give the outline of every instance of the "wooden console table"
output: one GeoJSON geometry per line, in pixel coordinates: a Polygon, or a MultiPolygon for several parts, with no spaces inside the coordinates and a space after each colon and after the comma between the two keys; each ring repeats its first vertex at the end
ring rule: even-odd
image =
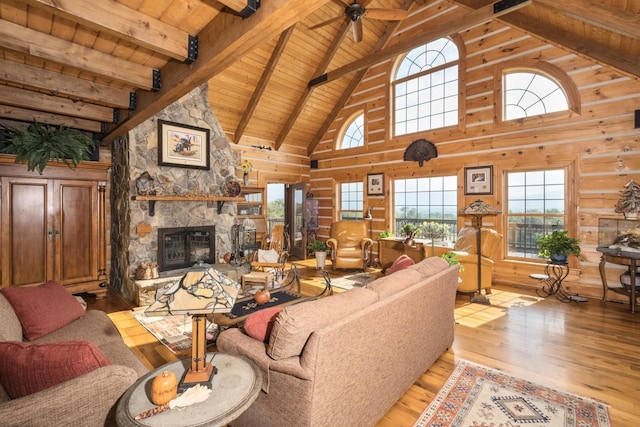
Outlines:
{"type": "Polygon", "coordinates": [[[411,246],[403,243],[404,238],[383,238],[378,240],[378,254],[381,266],[383,272],[393,264],[393,263],[400,255],[405,254],[414,260],[416,263],[424,259],[423,242],[416,240],[416,246],[411,246]]]}
{"type": "Polygon", "coordinates": [[[608,290],[623,294],[630,298],[630,309],[632,314],[636,313],[637,298],[636,291],[636,276],[637,260],[640,259],[640,253],[636,252],[631,252],[605,247],[597,247],[596,250],[602,253],[599,269],[603,287],[603,295],[602,302],[606,302],[607,298],[608,290]],[[628,292],[624,287],[609,287],[606,279],[605,264],[608,262],[621,265],[625,265],[629,267],[630,275],[630,287],[628,292]]]}

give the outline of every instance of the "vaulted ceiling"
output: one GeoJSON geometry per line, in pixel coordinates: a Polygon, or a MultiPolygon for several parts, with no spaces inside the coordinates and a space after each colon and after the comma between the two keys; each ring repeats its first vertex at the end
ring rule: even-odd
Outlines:
{"type": "Polygon", "coordinates": [[[470,28],[492,19],[496,19],[608,66],[634,79],[640,79],[640,0],[506,0],[498,2],[483,0],[358,0],[368,11],[361,19],[363,40],[356,44],[352,24],[345,15],[346,0],[92,0],[88,6],[86,0],[0,0],[0,122],[33,120],[91,131],[107,142],[129,130],[200,85],[209,82],[211,105],[229,139],[235,142],[258,141],[279,150],[284,147],[311,152],[369,67],[431,40],[470,28]],[[423,23],[425,8],[441,11],[437,20],[423,23]],[[397,34],[411,34],[411,43],[397,41],[397,34]],[[400,9],[394,14],[378,9],[400,9]],[[403,17],[402,21],[377,19],[403,17]]]}

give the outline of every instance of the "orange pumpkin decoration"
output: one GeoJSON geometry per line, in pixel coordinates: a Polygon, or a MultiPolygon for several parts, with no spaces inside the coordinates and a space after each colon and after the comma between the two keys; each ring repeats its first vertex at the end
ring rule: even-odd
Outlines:
{"type": "Polygon", "coordinates": [[[153,379],[151,387],[151,399],[154,404],[158,405],[162,405],[172,400],[177,394],[178,381],[176,375],[170,371],[164,370],[153,379]]]}
{"type": "Polygon", "coordinates": [[[267,303],[270,299],[270,293],[266,290],[260,290],[255,293],[254,298],[254,299],[258,305],[262,305],[267,303]]]}

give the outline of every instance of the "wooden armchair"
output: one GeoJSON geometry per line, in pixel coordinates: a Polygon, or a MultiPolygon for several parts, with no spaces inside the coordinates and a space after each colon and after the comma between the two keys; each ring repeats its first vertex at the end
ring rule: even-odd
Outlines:
{"type": "Polygon", "coordinates": [[[289,258],[290,239],[282,224],[278,224],[273,226],[271,234],[263,239],[260,248],[255,253],[251,265],[252,269],[259,271],[266,271],[270,270],[274,271],[276,277],[282,278],[284,275],[285,265],[289,258]]]}
{"type": "MultiPolygon", "coordinates": [[[[432,255],[430,244],[423,247],[426,256],[438,256],[451,251],[455,253],[460,262],[463,267],[460,271],[459,276],[458,291],[468,293],[478,291],[478,263],[477,240],[477,229],[474,227],[465,227],[460,230],[453,249],[439,246],[435,246],[432,255]]],[[[481,288],[485,289],[486,294],[491,294],[492,276],[494,263],[494,259],[500,254],[500,246],[503,238],[502,234],[496,232],[495,230],[483,227],[481,233],[481,260],[482,264],[481,273],[481,288]]]]}
{"type": "Polygon", "coordinates": [[[326,242],[331,251],[331,260],[333,269],[359,269],[366,270],[369,254],[369,249],[372,244],[372,240],[368,236],[368,231],[367,224],[363,221],[338,221],[331,224],[330,237],[326,242]]]}

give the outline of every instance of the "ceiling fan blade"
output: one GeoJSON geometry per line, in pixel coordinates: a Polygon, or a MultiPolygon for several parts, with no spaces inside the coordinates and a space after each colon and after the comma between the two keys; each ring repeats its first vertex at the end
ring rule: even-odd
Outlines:
{"type": "Polygon", "coordinates": [[[333,23],[345,19],[344,15],[340,15],[340,16],[335,17],[328,20],[312,26],[308,28],[312,30],[313,30],[333,23]]]}
{"type": "Polygon", "coordinates": [[[363,30],[362,19],[358,19],[360,20],[352,21],[352,25],[353,35],[355,43],[360,43],[358,42],[362,41],[363,35],[363,30]]]}
{"type": "Polygon", "coordinates": [[[409,15],[408,11],[400,9],[392,9],[370,8],[366,8],[364,17],[379,20],[403,20],[409,15]]]}

